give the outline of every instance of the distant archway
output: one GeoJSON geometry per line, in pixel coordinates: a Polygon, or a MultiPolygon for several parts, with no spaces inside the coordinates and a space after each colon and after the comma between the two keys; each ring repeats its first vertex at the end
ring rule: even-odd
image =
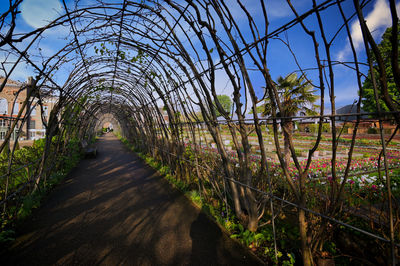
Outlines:
{"type": "Polygon", "coordinates": [[[108,121],[103,124],[103,128],[106,128],[113,129],[113,124],[109,121],[108,121]]]}
{"type": "Polygon", "coordinates": [[[118,121],[113,114],[109,113],[107,113],[100,116],[97,124],[96,125],[96,129],[95,127],[96,132],[99,132],[104,130],[110,131],[110,130],[119,132],[120,130],[120,125],[118,121]]]}

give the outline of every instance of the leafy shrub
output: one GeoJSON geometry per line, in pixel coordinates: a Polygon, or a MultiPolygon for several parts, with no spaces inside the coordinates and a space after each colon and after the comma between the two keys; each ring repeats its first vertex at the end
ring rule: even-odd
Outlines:
{"type": "MultiPolygon", "coordinates": [[[[318,133],[319,124],[309,124],[304,127],[304,131],[310,133],[318,133]]],[[[330,124],[326,123],[323,123],[322,126],[322,133],[330,133],[331,131],[331,129],[330,124]]]]}
{"type": "Polygon", "coordinates": [[[388,128],[384,128],[383,131],[384,134],[392,134],[393,130],[394,129],[388,128]]]}
{"type": "MultiPolygon", "coordinates": [[[[80,161],[81,157],[78,138],[69,140],[64,150],[57,154],[55,152],[56,146],[59,141],[63,142],[60,136],[54,136],[50,148],[50,156],[55,156],[53,165],[45,164],[45,168],[49,169],[48,178],[42,178],[38,184],[39,189],[32,191],[24,188],[19,195],[19,200],[9,203],[6,210],[3,221],[0,228],[0,242],[11,240],[7,232],[11,232],[15,223],[26,218],[31,214],[32,210],[39,207],[42,199],[47,192],[64,178],[69,171],[80,161]]],[[[34,140],[33,145],[24,147],[15,151],[13,159],[15,159],[11,169],[12,173],[8,187],[10,194],[16,191],[29,182],[32,182],[32,175],[39,166],[38,164],[43,153],[45,144],[45,139],[34,140]]],[[[0,174],[5,174],[8,167],[8,159],[0,157],[0,174]]],[[[0,193],[0,200],[1,200],[4,193],[0,193]]],[[[4,183],[0,185],[4,186],[4,183]]]]}
{"type": "Polygon", "coordinates": [[[201,196],[197,190],[193,190],[188,193],[189,198],[195,203],[199,206],[203,205],[202,204],[202,200],[201,196]]]}
{"type": "Polygon", "coordinates": [[[4,243],[15,240],[14,234],[15,236],[15,231],[10,229],[7,230],[4,230],[0,232],[0,243],[4,243]]]}

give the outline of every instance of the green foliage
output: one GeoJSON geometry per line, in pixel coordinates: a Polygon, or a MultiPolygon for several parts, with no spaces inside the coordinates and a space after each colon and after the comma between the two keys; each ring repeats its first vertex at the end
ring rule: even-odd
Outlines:
{"type": "Polygon", "coordinates": [[[69,154],[65,155],[64,156],[64,170],[68,172],[74,167],[75,167],[78,162],[80,161],[81,157],[81,155],[79,145],[79,140],[75,138],[70,140],[67,145],[67,149],[69,152],[69,154]]]}
{"type": "Polygon", "coordinates": [[[5,145],[5,146],[0,155],[1,158],[8,158],[10,151],[10,145],[8,141],[5,145]]]}
{"type": "Polygon", "coordinates": [[[15,236],[15,231],[10,229],[2,231],[0,233],[0,243],[4,243],[12,241],[16,240],[15,239],[14,234],[15,236]]]}
{"type": "MultiPolygon", "coordinates": [[[[230,222],[229,224],[230,228],[228,230],[233,233],[230,238],[237,239],[244,245],[250,248],[255,249],[263,249],[263,255],[269,258],[274,264],[289,265],[294,265],[295,261],[295,254],[288,252],[283,252],[277,249],[277,253],[275,258],[275,250],[273,246],[273,235],[272,226],[264,227],[261,231],[253,232],[246,229],[239,223],[234,223],[230,222]]],[[[281,239],[278,242],[281,250],[287,250],[290,245],[290,238],[294,240],[298,238],[298,234],[292,226],[285,226],[277,229],[277,239],[281,239]],[[283,239],[289,239],[288,241],[283,239]]]]}
{"type": "Polygon", "coordinates": [[[325,243],[324,244],[324,250],[326,250],[329,254],[334,255],[338,254],[337,253],[337,248],[335,243],[333,242],[327,242],[325,243]]]}
{"type": "Polygon", "coordinates": [[[322,132],[325,133],[331,133],[331,127],[329,123],[324,123],[322,126],[322,132]]]}
{"type": "MultiPolygon", "coordinates": [[[[390,97],[394,103],[399,103],[400,99],[400,94],[394,80],[392,67],[391,64],[391,52],[392,48],[391,43],[392,28],[388,27],[382,37],[382,40],[380,44],[378,44],[379,51],[382,57],[384,62],[387,79],[388,92],[390,97]]],[[[362,102],[364,111],[369,112],[377,112],[376,104],[371,76],[371,72],[369,70],[368,76],[363,83],[363,95],[362,102]]],[[[374,72],[376,79],[378,88],[378,94],[379,102],[383,111],[389,111],[387,106],[383,99],[383,93],[381,93],[381,89],[379,83],[380,76],[379,74],[377,61],[374,55],[372,58],[373,62],[373,66],[374,72]]],[[[398,47],[400,53],[400,44],[398,47]]],[[[400,41],[400,38],[397,40],[400,41]]]]}
{"type": "Polygon", "coordinates": [[[173,175],[168,174],[165,176],[168,181],[176,187],[183,192],[185,192],[187,191],[189,187],[187,183],[186,183],[182,180],[180,180],[173,176],[173,175]]]}
{"type": "Polygon", "coordinates": [[[366,154],[363,154],[363,158],[370,158],[371,156],[372,155],[368,153],[364,153],[366,154]]]}
{"type": "MultiPolygon", "coordinates": [[[[397,198],[399,198],[400,196],[400,169],[395,169],[397,170],[393,170],[392,174],[389,176],[391,176],[392,190],[393,195],[397,198]]],[[[400,233],[399,236],[400,238],[400,233]]]]}
{"type": "Polygon", "coordinates": [[[260,247],[263,243],[263,242],[267,241],[268,237],[267,235],[266,235],[262,232],[252,232],[246,229],[239,223],[240,224],[235,224],[235,226],[233,226],[233,229],[236,230],[236,233],[231,235],[231,238],[236,239],[238,239],[240,242],[248,247],[260,247]]]}
{"type": "Polygon", "coordinates": [[[190,160],[188,161],[195,162],[196,154],[195,152],[190,145],[189,145],[185,147],[185,157],[186,157],[190,160]]]}
{"type": "Polygon", "coordinates": [[[96,46],[94,46],[94,50],[96,54],[100,54],[102,56],[105,54],[109,56],[111,56],[112,52],[110,49],[109,50],[105,43],[101,43],[99,48],[96,46]]]}
{"type": "Polygon", "coordinates": [[[30,194],[25,197],[21,206],[17,213],[19,218],[20,219],[24,219],[30,215],[33,209],[35,209],[39,207],[40,206],[40,202],[43,196],[43,193],[38,192],[40,191],[36,191],[32,194],[30,194]]]}
{"type": "MultiPolygon", "coordinates": [[[[220,104],[226,113],[230,113],[232,105],[232,101],[230,97],[226,95],[217,95],[217,100],[220,104]]],[[[217,116],[221,116],[221,114],[218,110],[216,106],[216,104],[214,101],[214,107],[216,111],[217,116]]]]}
{"type": "MultiPolygon", "coordinates": [[[[39,184],[39,189],[32,191],[26,189],[22,190],[23,193],[19,195],[19,200],[8,204],[6,212],[0,228],[0,242],[7,241],[11,239],[9,234],[16,223],[28,217],[34,209],[38,208],[43,198],[48,192],[51,189],[62,180],[71,169],[79,162],[81,155],[79,145],[79,140],[74,138],[69,140],[64,150],[58,154],[55,161],[52,161],[56,167],[53,167],[46,180],[42,178],[39,184]]],[[[32,178],[31,176],[35,171],[38,166],[37,162],[41,157],[43,153],[45,144],[45,138],[34,141],[32,147],[27,146],[15,151],[14,156],[14,163],[12,167],[13,174],[8,187],[10,194],[17,190],[28,181],[32,178]],[[20,166],[25,165],[25,167],[20,166]]],[[[54,153],[56,144],[60,141],[61,142],[65,141],[58,136],[54,136],[51,142],[50,149],[50,154],[54,153]]],[[[0,159],[0,173],[4,173],[7,166],[7,160],[0,159]]],[[[45,164],[45,168],[50,166],[45,164]]],[[[1,192],[0,199],[3,195],[1,192]]]]}
{"type": "Polygon", "coordinates": [[[201,207],[202,205],[202,200],[201,196],[197,190],[194,190],[187,193],[187,194],[190,199],[195,203],[196,203],[196,205],[201,207]]]}
{"type": "MultiPolygon", "coordinates": [[[[263,113],[265,108],[264,105],[260,105],[262,106],[257,106],[256,109],[257,114],[263,113]]],[[[253,109],[251,109],[249,113],[249,114],[253,114],[253,109]]]]}
{"type": "MultiPolygon", "coordinates": [[[[319,125],[320,124],[310,124],[305,127],[306,129],[307,127],[309,131],[307,132],[312,133],[318,133],[319,125]]],[[[330,133],[331,131],[331,129],[330,124],[326,123],[325,122],[322,126],[322,133],[330,133]]]]}
{"type": "MultiPolygon", "coordinates": [[[[298,78],[296,73],[292,73],[284,77],[279,77],[277,81],[277,89],[280,99],[282,109],[277,111],[277,115],[283,117],[290,117],[295,115],[300,112],[301,112],[307,115],[312,115],[316,114],[315,110],[318,106],[314,104],[319,97],[315,94],[316,92],[310,83],[304,75],[298,78]]],[[[271,101],[270,97],[266,97],[264,104],[264,115],[268,116],[272,115],[272,110],[273,106],[276,106],[276,103],[271,101]]]]}
{"type": "Polygon", "coordinates": [[[295,257],[293,253],[287,253],[288,260],[287,258],[287,260],[283,260],[282,263],[282,265],[287,266],[291,266],[295,264],[295,257]]]}

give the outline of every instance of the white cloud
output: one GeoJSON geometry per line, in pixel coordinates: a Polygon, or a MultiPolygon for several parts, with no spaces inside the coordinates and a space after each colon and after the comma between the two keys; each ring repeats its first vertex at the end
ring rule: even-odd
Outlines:
{"type": "Polygon", "coordinates": [[[343,49],[338,52],[337,56],[337,60],[340,61],[344,61],[347,55],[350,54],[351,50],[350,46],[348,43],[343,49]]]}
{"type": "Polygon", "coordinates": [[[21,5],[21,13],[22,17],[27,24],[34,28],[39,28],[47,25],[51,21],[58,17],[63,8],[59,0],[24,0],[21,5]]]}
{"type": "MultiPolygon", "coordinates": [[[[376,1],[372,10],[365,18],[367,25],[373,36],[376,39],[381,37],[386,28],[390,27],[392,25],[391,20],[391,15],[389,6],[387,0],[376,0],[376,1]]],[[[351,24],[351,34],[353,41],[355,49],[359,51],[363,49],[363,39],[361,30],[360,25],[358,19],[351,24]]],[[[338,60],[342,61],[351,51],[349,44],[347,44],[338,54],[338,60]]],[[[400,2],[396,6],[397,12],[400,12],[400,2]]]]}
{"type": "MultiPolygon", "coordinates": [[[[371,13],[368,14],[365,18],[367,25],[369,29],[375,37],[381,36],[382,33],[386,28],[391,26],[391,16],[389,6],[386,0],[377,0],[371,13]]],[[[352,37],[354,41],[355,48],[358,49],[363,42],[363,39],[360,26],[358,21],[352,22],[351,29],[352,37]]]]}
{"type": "MultiPolygon", "coordinates": [[[[268,0],[267,0],[265,4],[266,4],[266,7],[269,19],[271,20],[283,18],[289,19],[294,17],[294,14],[290,7],[287,3],[286,1],[268,0]]],[[[310,1],[304,0],[297,0],[292,3],[297,12],[301,13],[305,10],[312,7],[311,6],[310,1]]],[[[260,9],[260,6],[256,8],[260,9]]],[[[258,10],[259,13],[262,10],[258,10]]]]}
{"type": "Polygon", "coordinates": [[[269,18],[271,19],[282,18],[287,17],[293,14],[293,13],[290,8],[286,3],[286,1],[267,1],[266,6],[268,13],[269,18]]]}

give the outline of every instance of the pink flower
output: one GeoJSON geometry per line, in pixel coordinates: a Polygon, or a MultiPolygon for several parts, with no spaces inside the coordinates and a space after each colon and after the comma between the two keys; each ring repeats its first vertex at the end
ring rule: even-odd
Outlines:
{"type": "Polygon", "coordinates": [[[351,185],[355,183],[355,181],[350,179],[349,181],[348,181],[351,185]]]}

